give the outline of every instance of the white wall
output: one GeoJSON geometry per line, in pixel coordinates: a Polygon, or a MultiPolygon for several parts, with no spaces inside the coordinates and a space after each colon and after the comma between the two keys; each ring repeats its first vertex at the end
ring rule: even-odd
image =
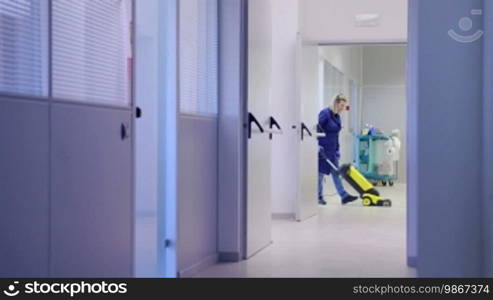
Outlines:
{"type": "Polygon", "coordinates": [[[367,41],[390,42],[402,42],[407,40],[407,0],[300,0],[302,24],[302,32],[305,39],[315,41],[338,42],[363,42],[367,41]],[[375,27],[355,27],[355,14],[379,14],[381,17],[379,26],[375,27]]]}
{"type": "Polygon", "coordinates": [[[217,130],[217,118],[186,115],[180,115],[179,164],[179,176],[178,245],[179,249],[178,264],[178,270],[181,276],[185,277],[217,261],[217,187],[218,183],[217,130]]]}
{"type": "Polygon", "coordinates": [[[365,85],[380,85],[401,86],[406,84],[406,45],[387,45],[389,46],[381,45],[377,45],[375,46],[365,46],[363,50],[363,81],[365,85]]]}
{"type": "Polygon", "coordinates": [[[136,8],[136,15],[138,19],[136,26],[136,66],[135,75],[136,91],[135,104],[143,110],[143,116],[135,121],[135,200],[135,212],[136,216],[135,223],[135,277],[151,277],[160,276],[158,269],[158,248],[157,244],[158,236],[157,214],[158,198],[158,155],[158,105],[159,101],[158,88],[159,77],[157,60],[159,62],[159,5],[158,0],[138,2],[136,8]]]}
{"type": "Polygon", "coordinates": [[[178,268],[179,276],[186,277],[217,261],[218,199],[218,123],[216,91],[217,85],[216,61],[209,58],[217,49],[214,42],[216,34],[212,32],[218,29],[216,21],[216,3],[212,1],[205,4],[198,0],[179,0],[179,69],[178,85],[179,89],[178,166],[178,268]]]}
{"type": "Polygon", "coordinates": [[[325,46],[320,48],[320,56],[328,61],[335,67],[344,73],[348,77],[354,80],[358,83],[361,83],[363,78],[362,69],[362,46],[325,46]]]}
{"type": "Polygon", "coordinates": [[[135,120],[135,205],[134,242],[135,248],[134,275],[138,277],[175,277],[177,272],[176,246],[177,234],[176,194],[177,190],[177,103],[176,79],[177,63],[176,43],[177,21],[177,1],[148,0],[137,2],[135,8],[136,19],[135,105],[141,108],[143,112],[142,118],[135,120]],[[162,244],[165,239],[171,240],[171,245],[165,248],[162,244]]]}
{"type": "Polygon", "coordinates": [[[406,182],[406,139],[407,135],[406,124],[406,46],[365,46],[363,50],[363,79],[362,124],[369,123],[380,129],[386,134],[390,134],[393,129],[399,129],[401,133],[401,138],[402,144],[401,155],[398,167],[398,174],[399,182],[406,182]]]}
{"type": "Polygon", "coordinates": [[[220,60],[219,65],[219,103],[218,154],[220,158],[218,162],[218,244],[219,260],[223,262],[238,262],[242,256],[242,246],[241,237],[243,233],[243,221],[241,215],[246,187],[242,184],[244,179],[245,157],[246,134],[243,125],[243,104],[245,100],[242,91],[244,83],[241,70],[243,66],[243,56],[247,50],[243,47],[242,22],[244,21],[242,13],[242,0],[219,1],[220,16],[228,16],[220,21],[219,38],[222,42],[219,45],[220,60]]]}
{"type": "Polygon", "coordinates": [[[299,148],[297,131],[292,129],[292,125],[298,125],[300,108],[296,96],[296,47],[298,27],[298,0],[272,0],[273,21],[272,48],[273,53],[272,62],[272,113],[283,128],[284,135],[275,135],[272,144],[272,153],[276,153],[272,157],[272,214],[295,214],[295,203],[298,190],[298,177],[299,169],[297,160],[299,148]]]}

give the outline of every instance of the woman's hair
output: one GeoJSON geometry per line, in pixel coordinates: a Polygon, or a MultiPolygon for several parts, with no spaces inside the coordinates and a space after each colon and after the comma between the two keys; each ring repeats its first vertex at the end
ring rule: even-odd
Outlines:
{"type": "Polygon", "coordinates": [[[342,94],[336,94],[333,99],[333,103],[334,105],[336,104],[340,104],[341,102],[345,102],[347,103],[348,101],[346,97],[342,94]]]}

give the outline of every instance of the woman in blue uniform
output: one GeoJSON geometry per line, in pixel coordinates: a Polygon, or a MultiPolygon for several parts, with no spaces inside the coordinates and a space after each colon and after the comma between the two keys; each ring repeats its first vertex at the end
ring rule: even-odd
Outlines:
{"type": "MultiPolygon", "coordinates": [[[[320,150],[324,152],[325,156],[332,161],[335,166],[339,167],[340,152],[339,139],[339,134],[342,128],[340,114],[347,109],[347,99],[342,95],[340,94],[335,96],[332,107],[327,108],[321,111],[319,115],[319,131],[325,134],[325,137],[318,138],[320,150]]],[[[318,196],[319,204],[326,205],[326,203],[323,197],[323,188],[324,176],[332,174],[333,182],[340,197],[343,205],[356,200],[358,198],[349,194],[346,192],[339,176],[334,171],[321,155],[319,155],[319,168],[318,191],[318,196]]]]}

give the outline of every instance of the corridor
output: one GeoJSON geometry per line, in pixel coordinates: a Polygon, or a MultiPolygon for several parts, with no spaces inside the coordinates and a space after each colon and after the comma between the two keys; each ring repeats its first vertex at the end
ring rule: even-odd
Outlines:
{"type": "Polygon", "coordinates": [[[405,195],[406,185],[399,184],[393,187],[378,187],[381,194],[393,200],[394,207],[388,209],[384,208],[367,208],[362,206],[360,201],[343,207],[337,201],[334,197],[329,198],[327,207],[319,207],[319,215],[308,220],[300,223],[289,220],[274,220],[272,228],[273,243],[270,247],[248,260],[238,263],[218,264],[208,268],[195,276],[200,277],[332,277],[415,277],[415,270],[406,266],[406,250],[405,195]]]}

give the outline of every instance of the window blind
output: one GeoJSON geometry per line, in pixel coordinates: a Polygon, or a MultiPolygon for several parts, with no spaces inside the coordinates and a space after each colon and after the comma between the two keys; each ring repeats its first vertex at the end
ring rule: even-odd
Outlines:
{"type": "Polygon", "coordinates": [[[179,60],[180,66],[179,70],[180,84],[180,113],[204,115],[216,115],[218,110],[218,13],[217,0],[179,0],[180,12],[179,31],[180,35],[179,42],[179,60]]]}
{"type": "Polygon", "coordinates": [[[131,2],[127,0],[52,0],[52,77],[53,97],[66,100],[126,105],[130,104],[131,55],[131,2]]]}
{"type": "Polygon", "coordinates": [[[44,0],[0,0],[0,92],[29,95],[34,96],[48,96],[48,85],[47,81],[48,73],[48,21],[48,2],[44,0]]]}

